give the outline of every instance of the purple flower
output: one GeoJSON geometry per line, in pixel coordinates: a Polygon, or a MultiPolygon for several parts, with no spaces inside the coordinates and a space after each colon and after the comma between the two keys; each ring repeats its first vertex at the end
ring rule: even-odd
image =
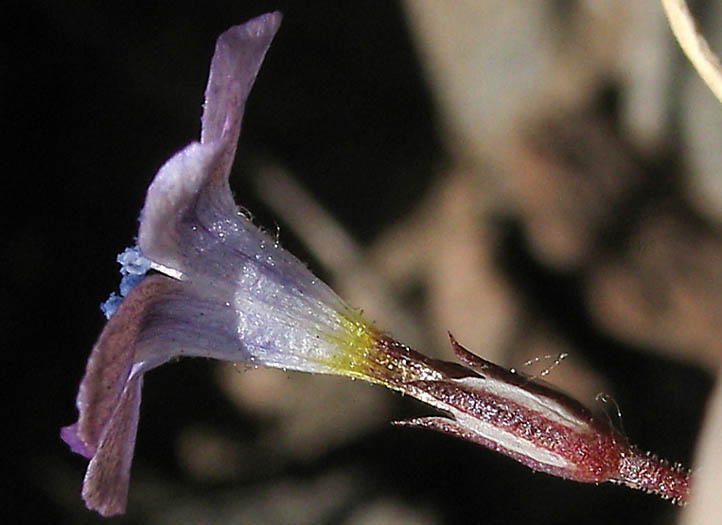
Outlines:
{"type": "Polygon", "coordinates": [[[240,320],[235,313],[241,304],[229,283],[242,281],[249,292],[247,302],[253,302],[254,287],[262,303],[272,291],[264,288],[264,280],[293,267],[286,280],[297,279],[298,292],[307,294],[309,301],[332,293],[309,273],[236,209],[228,185],[228,176],[236,148],[245,101],[282,17],[274,12],[230,29],[218,38],[207,87],[200,142],[192,143],[169,160],[159,171],[149,189],[141,217],[138,239],[140,251],[134,250],[123,255],[124,288],[136,279],[137,285],[125,291],[123,300],[111,298],[102,308],[110,318],[91,353],[77,399],[78,421],[60,432],[72,449],[90,459],[82,491],[87,505],[106,516],[124,512],[138,418],[143,373],[179,355],[199,355],[236,360],[251,360],[254,354],[270,353],[280,341],[264,336],[259,319],[265,306],[259,304],[240,320]],[[226,273],[233,256],[235,276],[226,273]],[[141,278],[147,268],[157,273],[141,278]]]}
{"type": "Polygon", "coordinates": [[[227,181],[236,149],[245,102],[282,17],[277,13],[270,13],[228,30],[219,37],[211,65],[202,122],[201,141],[189,144],[162,167],[150,185],[141,214],[137,245],[117,257],[122,266],[121,296],[113,295],[101,307],[109,319],[91,353],[77,398],[78,422],[61,430],[61,436],[74,451],[90,459],[81,493],[88,507],[106,516],[125,512],[144,373],[178,356],[199,356],[309,372],[336,374],[367,380],[410,395],[446,413],[449,417],[420,418],[403,424],[436,429],[495,449],[537,470],[582,482],[618,481],[682,501],[686,499],[689,473],[636,451],[612,426],[596,419],[577,402],[520,374],[509,372],[466,351],[452,339],[454,350],[465,366],[427,358],[383,334],[348,305],[236,206],[227,181]]]}

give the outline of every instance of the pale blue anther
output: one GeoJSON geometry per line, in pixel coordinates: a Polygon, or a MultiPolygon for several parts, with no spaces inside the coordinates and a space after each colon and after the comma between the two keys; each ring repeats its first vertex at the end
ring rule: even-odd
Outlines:
{"type": "Polygon", "coordinates": [[[125,249],[116,259],[121,266],[120,272],[123,276],[119,285],[120,295],[113,292],[105,302],[101,303],[100,308],[104,315],[109,319],[115,312],[122,301],[128,294],[133,287],[140,282],[151,267],[151,262],[146,258],[142,254],[137,246],[133,246],[125,249]]]}

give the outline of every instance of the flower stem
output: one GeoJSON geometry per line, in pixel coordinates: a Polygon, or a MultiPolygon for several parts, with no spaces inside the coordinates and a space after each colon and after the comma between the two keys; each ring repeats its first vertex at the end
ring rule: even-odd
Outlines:
{"type": "Polygon", "coordinates": [[[619,477],[611,481],[625,484],[633,488],[637,488],[660,496],[665,499],[670,499],[674,503],[682,505],[686,504],[689,496],[690,472],[679,464],[672,464],[652,454],[643,452],[632,445],[623,455],[619,463],[619,477]]]}

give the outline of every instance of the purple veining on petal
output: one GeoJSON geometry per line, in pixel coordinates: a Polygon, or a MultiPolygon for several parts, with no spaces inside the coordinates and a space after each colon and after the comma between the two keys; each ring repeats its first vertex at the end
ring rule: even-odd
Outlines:
{"type": "Polygon", "coordinates": [[[210,290],[196,284],[169,279],[164,276],[151,276],[146,279],[161,277],[168,281],[162,295],[155,299],[153,306],[143,320],[136,343],[136,362],[143,363],[146,370],[158,365],[172,357],[179,356],[207,357],[232,361],[248,361],[251,355],[238,339],[236,331],[236,314],[228,305],[232,296],[230,291],[210,290]]]}

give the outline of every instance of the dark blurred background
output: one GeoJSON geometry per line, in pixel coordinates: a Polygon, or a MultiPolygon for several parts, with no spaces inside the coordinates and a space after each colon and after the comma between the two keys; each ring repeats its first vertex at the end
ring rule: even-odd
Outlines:
{"type": "MultiPolygon", "coordinates": [[[[448,3],[410,2],[9,2],[2,13],[0,108],[6,131],[3,309],[4,361],[9,511],[28,523],[98,523],[105,520],[84,508],[79,493],[86,462],[60,442],[58,430],[76,419],[74,400],[88,354],[105,321],[98,307],[119,282],[115,255],[132,243],[146,188],[160,164],[198,135],[202,98],[215,39],[225,29],[263,12],[280,8],[286,15],[249,100],[232,182],[237,201],[269,229],[280,228],[281,241],[376,323],[423,351],[452,360],[444,338],[447,329],[474,352],[513,367],[541,373],[562,352],[570,355],[545,378],[619,423],[616,408],[595,401],[596,392],[609,393],[620,407],[623,427],[632,442],[671,460],[690,463],[708,395],[721,360],[722,280],[722,184],[717,179],[722,122],[718,108],[677,50],[658,5],[633,7],[611,0],[594,8],[577,1],[448,3]]],[[[678,508],[654,497],[612,485],[586,486],[537,474],[487,450],[437,434],[390,427],[389,420],[429,413],[421,404],[358,382],[190,360],[163,367],[147,375],[127,515],[109,521],[120,523],[673,523],[678,508]]],[[[697,10],[713,31],[722,11],[715,1],[697,10]]]]}

